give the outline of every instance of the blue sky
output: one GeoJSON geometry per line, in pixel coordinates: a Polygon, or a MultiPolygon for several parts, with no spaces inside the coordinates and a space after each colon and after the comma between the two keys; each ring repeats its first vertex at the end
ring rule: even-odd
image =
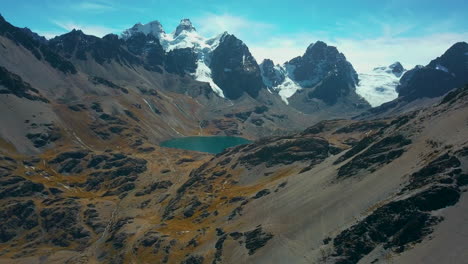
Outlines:
{"type": "Polygon", "coordinates": [[[347,57],[359,72],[364,72],[376,66],[388,64],[399,59],[408,69],[417,64],[426,64],[432,59],[444,52],[449,46],[458,41],[468,41],[468,0],[425,0],[358,1],[330,0],[325,1],[309,0],[269,1],[265,0],[233,1],[207,0],[190,0],[176,1],[156,0],[140,1],[120,0],[87,0],[83,1],[59,0],[2,0],[0,12],[8,21],[17,26],[27,27],[47,37],[62,34],[74,28],[81,28],[85,33],[100,36],[110,33],[118,33],[138,22],[146,23],[153,20],[159,20],[167,32],[172,32],[182,18],[190,18],[200,33],[208,37],[227,30],[246,42],[256,59],[271,58],[277,63],[281,63],[303,53],[310,43],[321,40],[338,47],[347,57]]]}

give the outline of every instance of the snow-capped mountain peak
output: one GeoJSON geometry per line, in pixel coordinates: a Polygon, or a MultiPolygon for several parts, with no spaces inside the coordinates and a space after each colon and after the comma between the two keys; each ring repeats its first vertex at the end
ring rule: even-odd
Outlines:
{"type": "Polygon", "coordinates": [[[186,18],[181,20],[179,25],[177,27],[174,33],[173,32],[174,37],[176,37],[182,33],[184,31],[191,32],[196,31],[195,27],[193,26],[191,21],[189,21],[191,20],[186,18]]]}
{"type": "Polygon", "coordinates": [[[265,61],[261,67],[263,80],[265,84],[269,89],[278,93],[286,104],[288,99],[298,91],[304,88],[314,89],[323,79],[336,76],[332,78],[338,78],[338,76],[347,83],[343,87],[344,92],[338,89],[336,90],[322,88],[327,92],[318,92],[320,99],[328,100],[328,103],[334,103],[336,98],[348,92],[344,90],[355,88],[357,80],[357,75],[351,64],[347,61],[344,55],[338,51],[336,47],[327,45],[324,41],[318,41],[309,45],[303,55],[296,57],[282,65],[273,66],[272,61],[265,61]]]}
{"type": "Polygon", "coordinates": [[[151,35],[157,38],[158,38],[162,35],[165,35],[165,32],[163,28],[161,23],[159,21],[155,20],[150,22],[146,24],[139,23],[135,24],[132,28],[126,30],[121,34],[122,38],[127,39],[131,37],[133,35],[140,32],[145,34],[146,35],[151,35]]]}
{"type": "Polygon", "coordinates": [[[186,18],[180,21],[180,23],[172,33],[166,33],[159,21],[153,21],[146,24],[137,23],[131,28],[124,31],[121,36],[123,39],[127,39],[138,33],[143,33],[146,35],[151,35],[159,39],[161,45],[166,52],[168,52],[179,49],[191,48],[197,57],[197,67],[194,73],[192,73],[194,78],[199,81],[208,82],[215,93],[224,98],[224,95],[222,89],[218,87],[212,79],[211,74],[210,64],[212,52],[214,51],[219,44],[221,39],[228,34],[225,32],[217,36],[210,38],[206,38],[198,33],[190,20],[186,18]]]}
{"type": "Polygon", "coordinates": [[[400,78],[405,71],[406,71],[400,62],[396,62],[388,66],[382,66],[374,68],[373,71],[374,72],[379,73],[377,72],[384,73],[392,74],[399,78],[399,76],[400,78]]]}

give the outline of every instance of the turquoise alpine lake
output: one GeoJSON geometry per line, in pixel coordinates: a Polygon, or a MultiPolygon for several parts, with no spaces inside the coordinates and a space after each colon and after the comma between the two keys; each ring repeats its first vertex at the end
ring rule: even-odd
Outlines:
{"type": "Polygon", "coordinates": [[[244,144],[250,143],[251,141],[244,138],[239,137],[225,136],[193,136],[189,137],[174,138],[163,142],[159,145],[163,147],[182,149],[203,152],[214,154],[220,153],[227,148],[239,145],[244,144]]]}

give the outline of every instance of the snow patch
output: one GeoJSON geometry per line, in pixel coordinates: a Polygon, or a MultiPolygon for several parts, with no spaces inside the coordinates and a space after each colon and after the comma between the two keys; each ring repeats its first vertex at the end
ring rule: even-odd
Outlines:
{"type": "Polygon", "coordinates": [[[285,76],[285,80],[281,84],[274,88],[278,93],[283,101],[287,104],[289,104],[288,99],[289,98],[293,95],[299,90],[302,89],[300,85],[293,81],[289,76],[285,76]]]}
{"type": "Polygon", "coordinates": [[[289,104],[288,99],[289,98],[302,88],[300,84],[294,81],[292,77],[295,66],[291,65],[284,65],[284,67],[280,65],[274,65],[275,80],[281,79],[284,75],[284,79],[282,83],[275,86],[273,86],[273,82],[268,78],[264,76],[262,67],[260,67],[261,70],[263,83],[267,86],[268,90],[270,93],[273,91],[277,93],[286,104],[289,104]]]}
{"type": "Polygon", "coordinates": [[[215,84],[212,78],[212,75],[211,70],[206,64],[203,60],[199,60],[198,62],[197,60],[197,68],[195,73],[194,76],[195,79],[202,82],[208,82],[215,93],[219,95],[221,97],[225,98],[224,94],[221,88],[215,84]]]}
{"type": "Polygon", "coordinates": [[[445,67],[439,64],[436,65],[436,70],[440,70],[445,72],[448,73],[449,73],[448,69],[445,67]]]}
{"type": "MultiPolygon", "coordinates": [[[[382,105],[382,104],[395,99],[398,97],[398,93],[396,92],[396,88],[399,84],[400,78],[402,77],[398,77],[390,71],[385,67],[379,67],[368,73],[363,73],[359,74],[359,84],[356,88],[356,92],[360,95],[370,103],[372,107],[376,107],[382,105]]],[[[404,72],[403,73],[399,76],[403,76],[404,72]]]]}

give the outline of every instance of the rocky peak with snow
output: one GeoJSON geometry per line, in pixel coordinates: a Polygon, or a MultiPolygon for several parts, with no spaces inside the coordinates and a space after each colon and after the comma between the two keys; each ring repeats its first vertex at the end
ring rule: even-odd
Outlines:
{"type": "Polygon", "coordinates": [[[403,75],[397,90],[399,97],[403,97],[408,101],[426,97],[431,98],[437,97],[443,95],[452,89],[462,87],[468,82],[468,43],[464,42],[458,42],[452,46],[441,56],[433,60],[427,65],[424,67],[416,67],[403,75]]]}
{"type": "Polygon", "coordinates": [[[322,41],[318,41],[308,46],[304,54],[293,59],[282,65],[272,67],[270,62],[268,61],[261,65],[263,80],[266,86],[277,92],[286,103],[288,103],[288,99],[299,92],[307,96],[300,100],[311,100],[318,99],[329,105],[333,105],[341,98],[351,94],[355,95],[355,87],[358,82],[358,76],[352,65],[347,61],[345,56],[336,49],[338,48],[328,45],[322,41]],[[280,80],[280,83],[276,83],[272,80],[280,80]],[[304,94],[302,89],[309,89],[304,94]]]}
{"type": "Polygon", "coordinates": [[[182,19],[176,29],[174,33],[174,37],[178,37],[177,36],[184,31],[191,32],[196,31],[195,27],[193,26],[191,21],[188,19],[182,19]]]}
{"type": "Polygon", "coordinates": [[[428,67],[450,73],[458,77],[464,76],[468,78],[467,74],[468,68],[468,43],[464,42],[458,42],[451,46],[444,54],[437,58],[431,61],[427,66],[428,67]]]}
{"type": "Polygon", "coordinates": [[[312,87],[322,80],[325,77],[331,73],[346,74],[349,80],[350,85],[354,86],[357,82],[357,75],[352,65],[348,62],[343,54],[338,51],[336,47],[330,46],[321,41],[317,41],[309,46],[303,56],[297,57],[286,63],[289,65],[294,66],[293,75],[293,79],[301,83],[301,86],[308,87],[312,87]]]}
{"type": "Polygon", "coordinates": [[[126,30],[121,34],[122,38],[126,39],[133,35],[137,33],[143,33],[146,35],[151,35],[158,38],[163,34],[165,34],[165,32],[163,28],[161,23],[159,21],[155,20],[150,22],[146,24],[139,23],[135,24],[132,28],[126,30]]]}
{"type": "Polygon", "coordinates": [[[253,97],[257,96],[259,91],[264,87],[259,66],[246,45],[240,40],[233,35],[229,34],[224,34],[220,37],[219,44],[212,53],[211,62],[209,66],[212,72],[212,77],[214,81],[223,91],[225,96],[230,99],[238,99],[244,92],[253,97]]]}
{"type": "Polygon", "coordinates": [[[400,62],[395,62],[389,66],[389,68],[395,76],[400,77],[403,73],[406,70],[400,62]]]}
{"type": "Polygon", "coordinates": [[[374,68],[373,71],[373,72],[380,73],[385,73],[392,74],[399,78],[402,74],[406,71],[400,62],[396,62],[388,66],[383,66],[374,68]]]}
{"type": "Polygon", "coordinates": [[[266,87],[270,88],[275,87],[279,85],[284,82],[285,78],[285,74],[284,72],[279,65],[275,66],[272,60],[268,59],[264,59],[264,61],[260,64],[260,68],[263,80],[264,83],[266,87]]]}

